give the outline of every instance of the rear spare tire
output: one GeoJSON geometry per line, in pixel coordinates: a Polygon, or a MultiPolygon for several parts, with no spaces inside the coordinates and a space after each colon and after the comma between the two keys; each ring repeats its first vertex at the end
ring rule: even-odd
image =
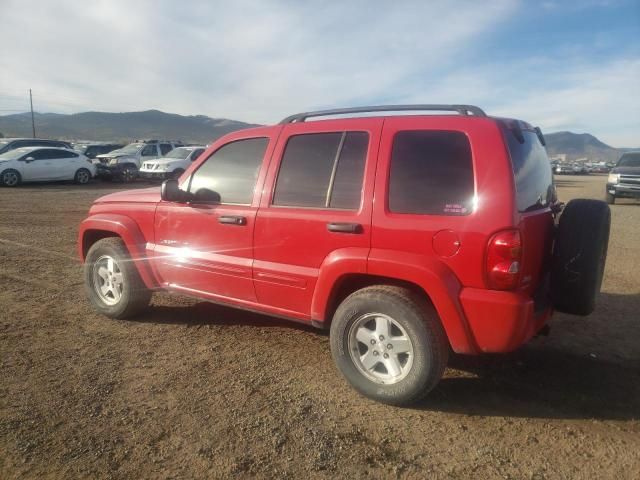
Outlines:
{"type": "Polygon", "coordinates": [[[552,300],[557,311],[577,315],[588,315],[594,310],[596,297],[601,287],[607,252],[610,228],[610,209],[604,201],[586,199],[574,199],[567,204],[560,218],[554,246],[551,284],[552,300]]]}

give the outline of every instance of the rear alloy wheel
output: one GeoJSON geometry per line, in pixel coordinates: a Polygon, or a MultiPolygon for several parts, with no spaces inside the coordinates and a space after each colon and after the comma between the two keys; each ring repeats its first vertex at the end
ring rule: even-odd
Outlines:
{"type": "Polygon", "coordinates": [[[132,166],[128,166],[126,167],[125,167],[122,173],[122,181],[125,183],[129,183],[133,182],[136,178],[138,173],[136,168],[132,166]]]}
{"type": "Polygon", "coordinates": [[[406,405],[417,401],[433,389],[442,376],[447,363],[449,348],[445,333],[434,309],[423,297],[407,289],[394,286],[378,285],[356,291],[345,299],[335,312],[331,326],[330,342],[333,359],[337,367],[350,384],[362,394],[374,400],[395,405],[406,405]]]}
{"type": "Polygon", "coordinates": [[[21,183],[21,177],[18,171],[11,169],[7,169],[2,172],[0,176],[0,181],[4,186],[11,187],[15,187],[21,183]]]}
{"type": "Polygon", "coordinates": [[[75,183],[83,185],[88,183],[90,181],[91,177],[91,173],[87,169],[81,168],[75,174],[75,175],[74,179],[75,183]]]}

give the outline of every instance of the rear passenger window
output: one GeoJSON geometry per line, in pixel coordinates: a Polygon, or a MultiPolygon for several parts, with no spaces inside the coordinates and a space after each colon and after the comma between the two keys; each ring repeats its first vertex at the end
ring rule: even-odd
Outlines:
{"type": "Polygon", "coordinates": [[[403,131],[396,134],[393,145],[389,181],[389,210],[396,213],[442,215],[468,215],[472,210],[474,191],[474,179],[470,144],[464,133],[451,131],[403,131]]]}
{"type": "Polygon", "coordinates": [[[197,201],[212,203],[239,204],[249,205],[252,201],[255,185],[268,143],[268,138],[254,138],[250,139],[240,140],[224,145],[209,156],[192,176],[189,191],[195,195],[197,201]]]}
{"type": "Polygon", "coordinates": [[[288,140],[281,163],[274,194],[273,205],[284,206],[348,209],[357,209],[360,204],[364,169],[369,137],[367,132],[333,132],[329,133],[307,134],[293,136],[288,140]]]}

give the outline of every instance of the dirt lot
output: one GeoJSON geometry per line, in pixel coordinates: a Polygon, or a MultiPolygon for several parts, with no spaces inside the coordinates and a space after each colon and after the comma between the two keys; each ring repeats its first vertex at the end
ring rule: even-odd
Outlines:
{"type": "MultiPolygon", "coordinates": [[[[413,408],[401,409],[373,403],[357,395],[339,376],[331,361],[327,336],[298,325],[165,294],[156,294],[151,310],[137,321],[112,321],[95,314],[85,300],[75,250],[76,229],[93,199],[115,189],[113,185],[96,184],[85,187],[70,185],[36,185],[0,190],[0,478],[305,478],[640,478],[640,205],[634,202],[612,206],[613,226],[603,293],[596,313],[587,319],[556,315],[550,336],[540,338],[508,357],[454,358],[442,382],[425,401],[413,408]]],[[[605,176],[558,178],[561,198],[603,197],[605,176]]]]}

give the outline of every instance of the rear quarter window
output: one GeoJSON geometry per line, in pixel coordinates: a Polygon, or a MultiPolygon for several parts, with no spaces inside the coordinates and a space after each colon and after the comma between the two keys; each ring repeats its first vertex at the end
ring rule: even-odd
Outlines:
{"type": "Polygon", "coordinates": [[[506,140],[514,174],[516,193],[516,203],[519,212],[525,212],[547,207],[555,198],[555,190],[553,184],[553,175],[550,162],[545,149],[535,132],[522,130],[522,142],[503,124],[503,134],[506,140]]]}
{"type": "Polygon", "coordinates": [[[389,177],[389,196],[388,200],[389,210],[395,213],[441,215],[468,215],[472,210],[474,191],[474,176],[470,144],[466,135],[462,132],[450,131],[400,131],[394,137],[389,177]]]}

